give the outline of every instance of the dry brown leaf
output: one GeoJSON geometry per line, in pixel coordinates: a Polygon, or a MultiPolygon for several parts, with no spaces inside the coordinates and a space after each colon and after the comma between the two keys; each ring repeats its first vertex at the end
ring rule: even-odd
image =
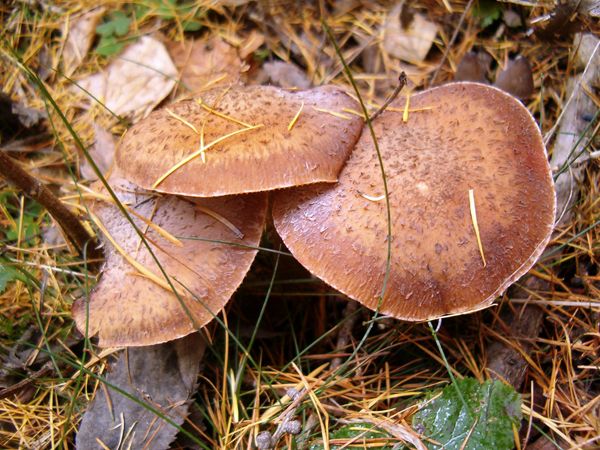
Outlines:
{"type": "MultiPolygon", "coordinates": [[[[112,164],[115,151],[115,140],[113,135],[98,125],[94,124],[95,141],[93,145],[89,150],[90,155],[102,173],[105,174],[112,164]]],[[[92,181],[97,180],[97,177],[91,166],[86,158],[82,158],[80,170],[82,178],[92,181]]]]}
{"type": "Polygon", "coordinates": [[[140,448],[158,450],[167,449],[177,434],[177,428],[161,419],[145,405],[159,411],[176,424],[182,425],[188,413],[189,400],[195,389],[200,363],[207,344],[198,332],[184,338],[162,344],[146,347],[133,347],[122,351],[106,377],[107,385],[103,388],[98,389],[97,394],[84,416],[76,440],[77,449],[82,450],[100,448],[97,438],[109,448],[140,448]],[[125,391],[142,404],[129,399],[112,388],[113,386],[125,391]]]}
{"type": "Polygon", "coordinates": [[[404,1],[398,4],[389,12],[384,25],[384,37],[383,44],[386,51],[391,55],[397,58],[405,61],[414,63],[423,61],[430,49],[437,33],[437,25],[430,21],[420,14],[415,14],[410,24],[405,28],[403,28],[400,18],[404,1]]]}
{"type": "Polygon", "coordinates": [[[280,61],[266,62],[253,78],[253,83],[258,84],[268,84],[285,88],[290,88],[307,89],[311,87],[311,82],[304,71],[294,64],[289,62],[280,61]]]}
{"type": "Polygon", "coordinates": [[[118,115],[129,117],[136,121],[148,114],[168,95],[176,84],[177,70],[163,44],[154,38],[144,35],[140,40],[129,46],[103,71],[87,77],[79,81],[79,85],[88,91],[114,113],[118,115]]]}
{"type": "Polygon", "coordinates": [[[105,11],[105,7],[99,7],[86,12],[74,18],[69,21],[65,21],[63,28],[63,35],[66,39],[62,55],[62,66],[64,73],[68,76],[72,75],[77,68],[81,65],[91,46],[95,35],[95,29],[100,19],[105,11]]]}
{"type": "Polygon", "coordinates": [[[239,83],[243,65],[236,49],[218,37],[213,37],[209,39],[188,40],[181,43],[167,43],[168,50],[180,74],[181,92],[192,95],[211,88],[239,83]]]}
{"type": "Polygon", "coordinates": [[[496,75],[495,86],[503,90],[520,99],[526,99],[532,95],[534,88],[533,73],[529,61],[524,56],[520,56],[514,59],[509,60],[504,68],[499,68],[496,75]]]}

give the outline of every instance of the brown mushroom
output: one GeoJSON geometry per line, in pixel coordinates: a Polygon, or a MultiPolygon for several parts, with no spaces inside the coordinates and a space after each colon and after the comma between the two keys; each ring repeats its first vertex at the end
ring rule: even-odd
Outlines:
{"type": "Polygon", "coordinates": [[[383,113],[374,123],[387,177],[391,215],[391,264],[384,299],[379,302],[386,272],[387,250],[387,211],[379,163],[370,134],[365,131],[335,185],[314,185],[276,193],[273,210],[275,226],[293,255],[311,272],[335,288],[372,309],[378,308],[382,313],[406,320],[423,320],[481,309],[490,305],[507,287],[530,269],[547,244],[553,227],[555,200],[552,178],[540,132],[533,118],[520,102],[498,89],[481,84],[464,82],[449,84],[414,95],[410,99],[410,112],[406,124],[402,119],[405,99],[397,99],[394,110],[383,113]]]}
{"type": "Polygon", "coordinates": [[[193,202],[173,196],[152,195],[113,175],[115,191],[123,203],[127,205],[139,228],[146,231],[145,235],[157,257],[179,295],[179,300],[173,292],[146,248],[132,227],[113,203],[100,200],[91,205],[92,213],[99,219],[97,225],[102,229],[106,261],[100,281],[91,293],[89,305],[81,298],[73,305],[73,315],[79,330],[99,337],[99,346],[141,346],[164,342],[187,335],[212,320],[221,310],[242,281],[256,254],[266,215],[266,194],[255,194],[214,199],[197,199],[193,202]]]}
{"type": "Polygon", "coordinates": [[[325,86],[306,91],[293,92],[266,86],[251,86],[210,90],[200,99],[182,101],[152,113],[144,120],[133,126],[124,136],[117,151],[116,162],[126,178],[145,189],[189,196],[208,197],[261,191],[319,182],[334,182],[363,129],[361,117],[343,110],[356,108],[354,101],[340,89],[333,86],[325,86]]]}

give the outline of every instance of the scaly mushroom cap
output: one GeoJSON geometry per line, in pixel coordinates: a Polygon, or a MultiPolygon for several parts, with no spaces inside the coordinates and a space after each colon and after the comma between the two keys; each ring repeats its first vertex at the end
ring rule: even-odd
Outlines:
{"type": "MultiPolygon", "coordinates": [[[[551,174],[539,129],[530,114],[517,100],[498,89],[475,83],[453,83],[416,94],[410,98],[410,112],[407,123],[402,122],[404,99],[397,100],[394,105],[400,112],[386,111],[374,123],[388,181],[392,229],[391,268],[383,302],[379,306],[382,313],[406,320],[423,320],[485,308],[512,283],[529,270],[546,246],[553,227],[555,199],[551,174]],[[477,240],[473,217],[480,231],[485,267],[477,240]],[[471,202],[476,207],[475,215],[471,213],[471,202]],[[475,202],[469,201],[471,188],[475,202]]],[[[339,183],[332,186],[317,185],[277,192],[273,207],[274,223],[288,248],[307,269],[335,288],[372,309],[377,309],[386,270],[387,248],[387,212],[380,168],[370,133],[366,129],[351,157],[341,173],[339,183]]]]}
{"type": "Polygon", "coordinates": [[[335,182],[342,167],[359,137],[363,123],[361,117],[344,112],[344,108],[356,108],[356,102],[335,86],[325,86],[306,91],[292,92],[269,86],[238,86],[227,89],[215,89],[202,96],[200,105],[198,99],[182,101],[153,112],[144,120],[133,126],[123,137],[116,154],[116,162],[126,178],[143,188],[162,192],[189,196],[208,197],[261,191],[320,182],[335,182]],[[186,158],[199,151],[202,134],[205,148],[218,139],[224,139],[205,151],[205,162],[198,156],[184,164],[156,185],[158,180],[171,169],[186,158]],[[212,113],[211,109],[229,118],[212,113]],[[239,134],[227,136],[235,131],[239,134]],[[247,126],[259,126],[251,129],[247,126]]]}
{"type": "MultiPolygon", "coordinates": [[[[102,201],[94,202],[92,210],[121,249],[159,279],[163,286],[145,276],[123,257],[107,237],[103,236],[106,261],[100,281],[91,293],[88,314],[85,299],[80,299],[73,305],[73,315],[78,329],[91,335],[99,334],[99,346],[137,346],[157,344],[187,335],[212,320],[221,310],[242,281],[255,256],[265,221],[266,213],[266,193],[211,199],[194,199],[196,203],[173,196],[152,196],[123,180],[112,183],[121,201],[143,217],[152,219],[155,224],[180,240],[182,247],[167,239],[155,229],[149,228],[145,234],[154,252],[185,304],[185,309],[173,292],[169,289],[158,267],[132,227],[114,204],[102,201]]],[[[131,215],[142,232],[147,228],[146,223],[131,215]]]]}

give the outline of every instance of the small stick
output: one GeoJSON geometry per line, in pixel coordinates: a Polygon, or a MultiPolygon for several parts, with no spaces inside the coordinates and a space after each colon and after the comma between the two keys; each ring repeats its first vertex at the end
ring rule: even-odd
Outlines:
{"type": "Polygon", "coordinates": [[[401,72],[399,76],[399,81],[398,85],[392,94],[385,102],[370,118],[371,122],[375,120],[394,100],[400,93],[401,91],[407,83],[407,78],[405,72],[401,72]]]}
{"type": "Polygon", "coordinates": [[[47,187],[20,167],[21,166],[4,152],[0,150],[0,175],[8,181],[16,186],[28,196],[35,200],[45,207],[65,232],[68,237],[82,254],[87,243],[87,256],[91,259],[95,259],[101,257],[101,253],[96,247],[95,240],[88,232],[76,216],[60,202],[47,187]]]}

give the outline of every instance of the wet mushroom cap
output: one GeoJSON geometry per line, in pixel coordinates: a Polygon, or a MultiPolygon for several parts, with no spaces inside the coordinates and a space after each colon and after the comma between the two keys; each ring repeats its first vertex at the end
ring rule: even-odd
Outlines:
{"type": "MultiPolygon", "coordinates": [[[[266,194],[256,194],[189,201],[175,196],[149,195],[128,182],[122,180],[112,183],[121,201],[138,213],[180,240],[181,246],[164,237],[162,233],[150,227],[145,234],[161,264],[179,293],[185,308],[168,287],[151,280],[124,258],[107,237],[103,236],[106,260],[100,280],[91,293],[88,313],[84,299],[77,300],[73,307],[73,315],[79,331],[99,336],[99,345],[104,347],[152,345],[185,336],[212,320],[222,309],[244,278],[256,254],[266,216],[266,194]]],[[[124,252],[165,283],[158,267],[132,227],[114,204],[98,200],[92,206],[92,211],[124,252]]],[[[145,222],[132,215],[142,232],[148,228],[145,222]]]]}
{"type": "Polygon", "coordinates": [[[337,87],[325,86],[305,91],[294,92],[268,86],[237,86],[210,90],[199,99],[181,101],[151,113],[147,118],[133,126],[122,138],[116,154],[116,163],[127,179],[146,189],[189,196],[208,197],[261,191],[320,182],[334,182],[360,135],[363,123],[361,117],[346,111],[357,109],[355,101],[337,87]],[[205,161],[199,155],[182,165],[157,184],[167,172],[194,153],[199,154],[201,135],[206,149],[204,153],[205,161]],[[219,139],[223,139],[214,145],[207,147],[219,139]]]}
{"type": "MultiPolygon", "coordinates": [[[[529,270],[546,246],[553,228],[555,200],[552,178],[540,132],[531,115],[516,99],[496,88],[469,82],[444,85],[412,96],[407,123],[402,120],[405,98],[400,98],[392,105],[396,111],[385,111],[374,123],[388,181],[392,231],[390,272],[380,312],[405,320],[424,320],[476,310],[487,306],[512,283],[529,270]],[[481,249],[477,240],[474,221],[481,235],[481,249]],[[475,214],[471,214],[471,204],[475,205],[475,214]]],[[[387,211],[380,168],[371,135],[365,130],[336,185],[315,185],[277,192],[273,204],[274,223],[288,248],[308,270],[335,288],[372,309],[376,309],[384,282],[387,256],[387,211]]]]}

